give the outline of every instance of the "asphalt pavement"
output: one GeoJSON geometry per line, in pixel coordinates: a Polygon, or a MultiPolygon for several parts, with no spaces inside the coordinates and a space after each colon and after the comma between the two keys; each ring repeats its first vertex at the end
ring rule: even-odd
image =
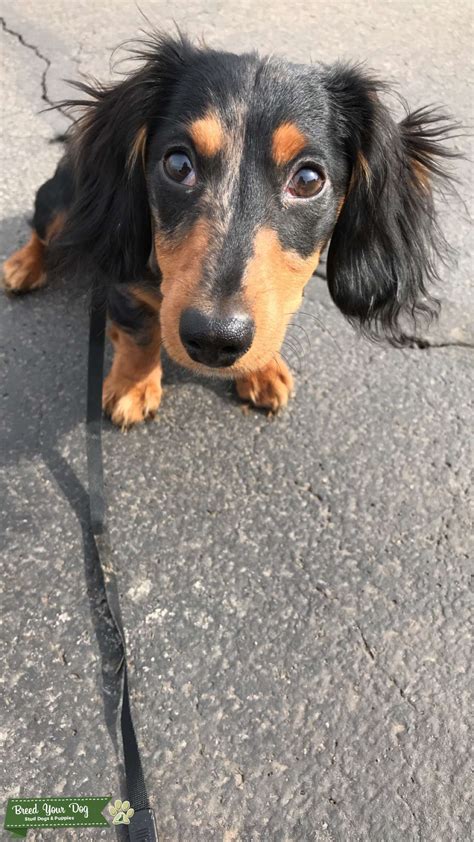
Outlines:
{"type": "MultiPolygon", "coordinates": [[[[167,363],[163,404],[156,420],[124,435],[106,423],[104,437],[109,515],[132,668],[132,699],[161,842],[464,842],[472,838],[471,765],[472,656],[469,621],[472,604],[472,423],[474,320],[472,245],[472,163],[456,164],[459,196],[439,203],[442,226],[455,252],[450,266],[443,270],[441,320],[402,350],[361,340],[331,303],[323,280],[312,280],[287,348],[296,378],[296,399],[277,419],[243,410],[227,385],[199,380],[167,363]]],[[[94,628],[94,602],[84,587],[83,528],[86,516],[84,415],[88,317],[86,283],[72,287],[64,280],[20,299],[1,297],[3,575],[1,804],[14,795],[120,795],[116,755],[106,723],[99,647],[94,628]]],[[[175,24],[215,46],[280,53],[299,61],[363,60],[382,77],[395,81],[412,107],[434,102],[446,105],[455,118],[472,127],[472,8],[470,3],[410,2],[261,3],[190,0],[170,4],[149,0],[141,7],[155,25],[167,30],[175,24]]],[[[86,74],[109,79],[111,49],[145,25],[134,2],[48,0],[41,9],[30,0],[2,1],[1,208],[0,257],[2,261],[26,239],[35,190],[51,174],[61,150],[51,140],[69,124],[64,114],[43,109],[68,93],[64,79],[86,74]]],[[[111,830],[29,832],[31,841],[112,839],[111,830]]],[[[455,144],[473,157],[468,136],[455,144]]]]}

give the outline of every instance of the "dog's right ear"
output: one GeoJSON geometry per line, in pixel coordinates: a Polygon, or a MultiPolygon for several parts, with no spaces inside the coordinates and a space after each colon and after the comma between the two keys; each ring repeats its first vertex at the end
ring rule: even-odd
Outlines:
{"type": "Polygon", "coordinates": [[[66,106],[83,108],[83,113],[75,125],[67,154],[74,174],[75,196],[63,229],[51,248],[51,267],[64,273],[81,273],[113,283],[139,280],[146,268],[152,245],[151,218],[146,186],[145,171],[147,145],[154,128],[163,116],[175,85],[198,51],[184,38],[173,39],[153,34],[151,39],[140,45],[134,54],[143,64],[137,71],[118,84],[105,86],[74,83],[76,87],[91,99],[67,101],[66,106]]]}
{"type": "Polygon", "coordinates": [[[460,156],[449,146],[458,127],[435,109],[427,107],[407,114],[400,122],[395,121],[378,94],[387,87],[356,67],[336,65],[327,71],[326,82],[333,111],[334,135],[340,144],[349,167],[346,194],[331,240],[327,265],[328,286],[334,302],[351,321],[359,324],[366,334],[375,338],[387,334],[393,341],[403,344],[407,318],[416,323],[417,314],[432,315],[436,313],[436,301],[430,297],[430,284],[438,280],[437,261],[445,256],[447,245],[437,225],[432,186],[450,186],[450,171],[445,162],[460,156]]]}

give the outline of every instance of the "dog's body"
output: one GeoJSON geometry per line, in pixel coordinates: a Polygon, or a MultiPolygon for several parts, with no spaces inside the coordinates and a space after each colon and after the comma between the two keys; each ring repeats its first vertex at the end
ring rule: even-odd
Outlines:
{"type": "Polygon", "coordinates": [[[104,407],[116,423],[125,427],[153,415],[161,402],[161,343],[176,361],[197,371],[234,378],[239,396],[275,411],[286,403],[292,388],[292,377],[279,352],[288,322],[299,306],[305,285],[316,269],[321,252],[330,240],[327,269],[329,290],[338,308],[374,336],[383,330],[400,339],[400,315],[431,309],[425,285],[435,276],[433,257],[436,247],[431,178],[444,176],[438,160],[449,155],[441,143],[450,133],[444,119],[429,111],[414,112],[397,125],[377,96],[381,86],[358,69],[345,66],[313,67],[195,48],[188,41],[156,37],[142,52],[143,66],[120,84],[106,88],[81,87],[92,99],[76,103],[84,108],[54,177],[38,190],[31,241],[5,263],[5,288],[21,293],[45,284],[46,263],[64,271],[84,272],[105,291],[116,356],[104,386],[104,407]]]}

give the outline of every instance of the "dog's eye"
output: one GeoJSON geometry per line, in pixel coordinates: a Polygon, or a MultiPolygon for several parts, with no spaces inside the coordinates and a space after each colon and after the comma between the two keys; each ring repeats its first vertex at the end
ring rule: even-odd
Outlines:
{"type": "Polygon", "coordinates": [[[175,151],[168,154],[164,159],[164,168],[167,175],[174,181],[187,186],[194,186],[196,182],[196,174],[189,156],[185,152],[175,151]]]}
{"type": "Polygon", "coordinates": [[[322,190],[325,184],[325,179],[322,173],[310,167],[305,166],[298,170],[290,179],[286,187],[285,192],[296,198],[310,198],[319,194],[322,190]]]}

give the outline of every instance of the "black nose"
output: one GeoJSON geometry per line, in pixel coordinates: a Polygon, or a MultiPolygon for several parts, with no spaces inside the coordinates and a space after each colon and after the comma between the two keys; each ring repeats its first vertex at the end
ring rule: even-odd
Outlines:
{"type": "Polygon", "coordinates": [[[184,311],[181,316],[179,330],[181,340],[191,359],[210,367],[226,367],[231,365],[248,350],[252,342],[254,334],[254,323],[249,316],[241,314],[220,318],[210,316],[194,308],[190,308],[184,311]]]}

